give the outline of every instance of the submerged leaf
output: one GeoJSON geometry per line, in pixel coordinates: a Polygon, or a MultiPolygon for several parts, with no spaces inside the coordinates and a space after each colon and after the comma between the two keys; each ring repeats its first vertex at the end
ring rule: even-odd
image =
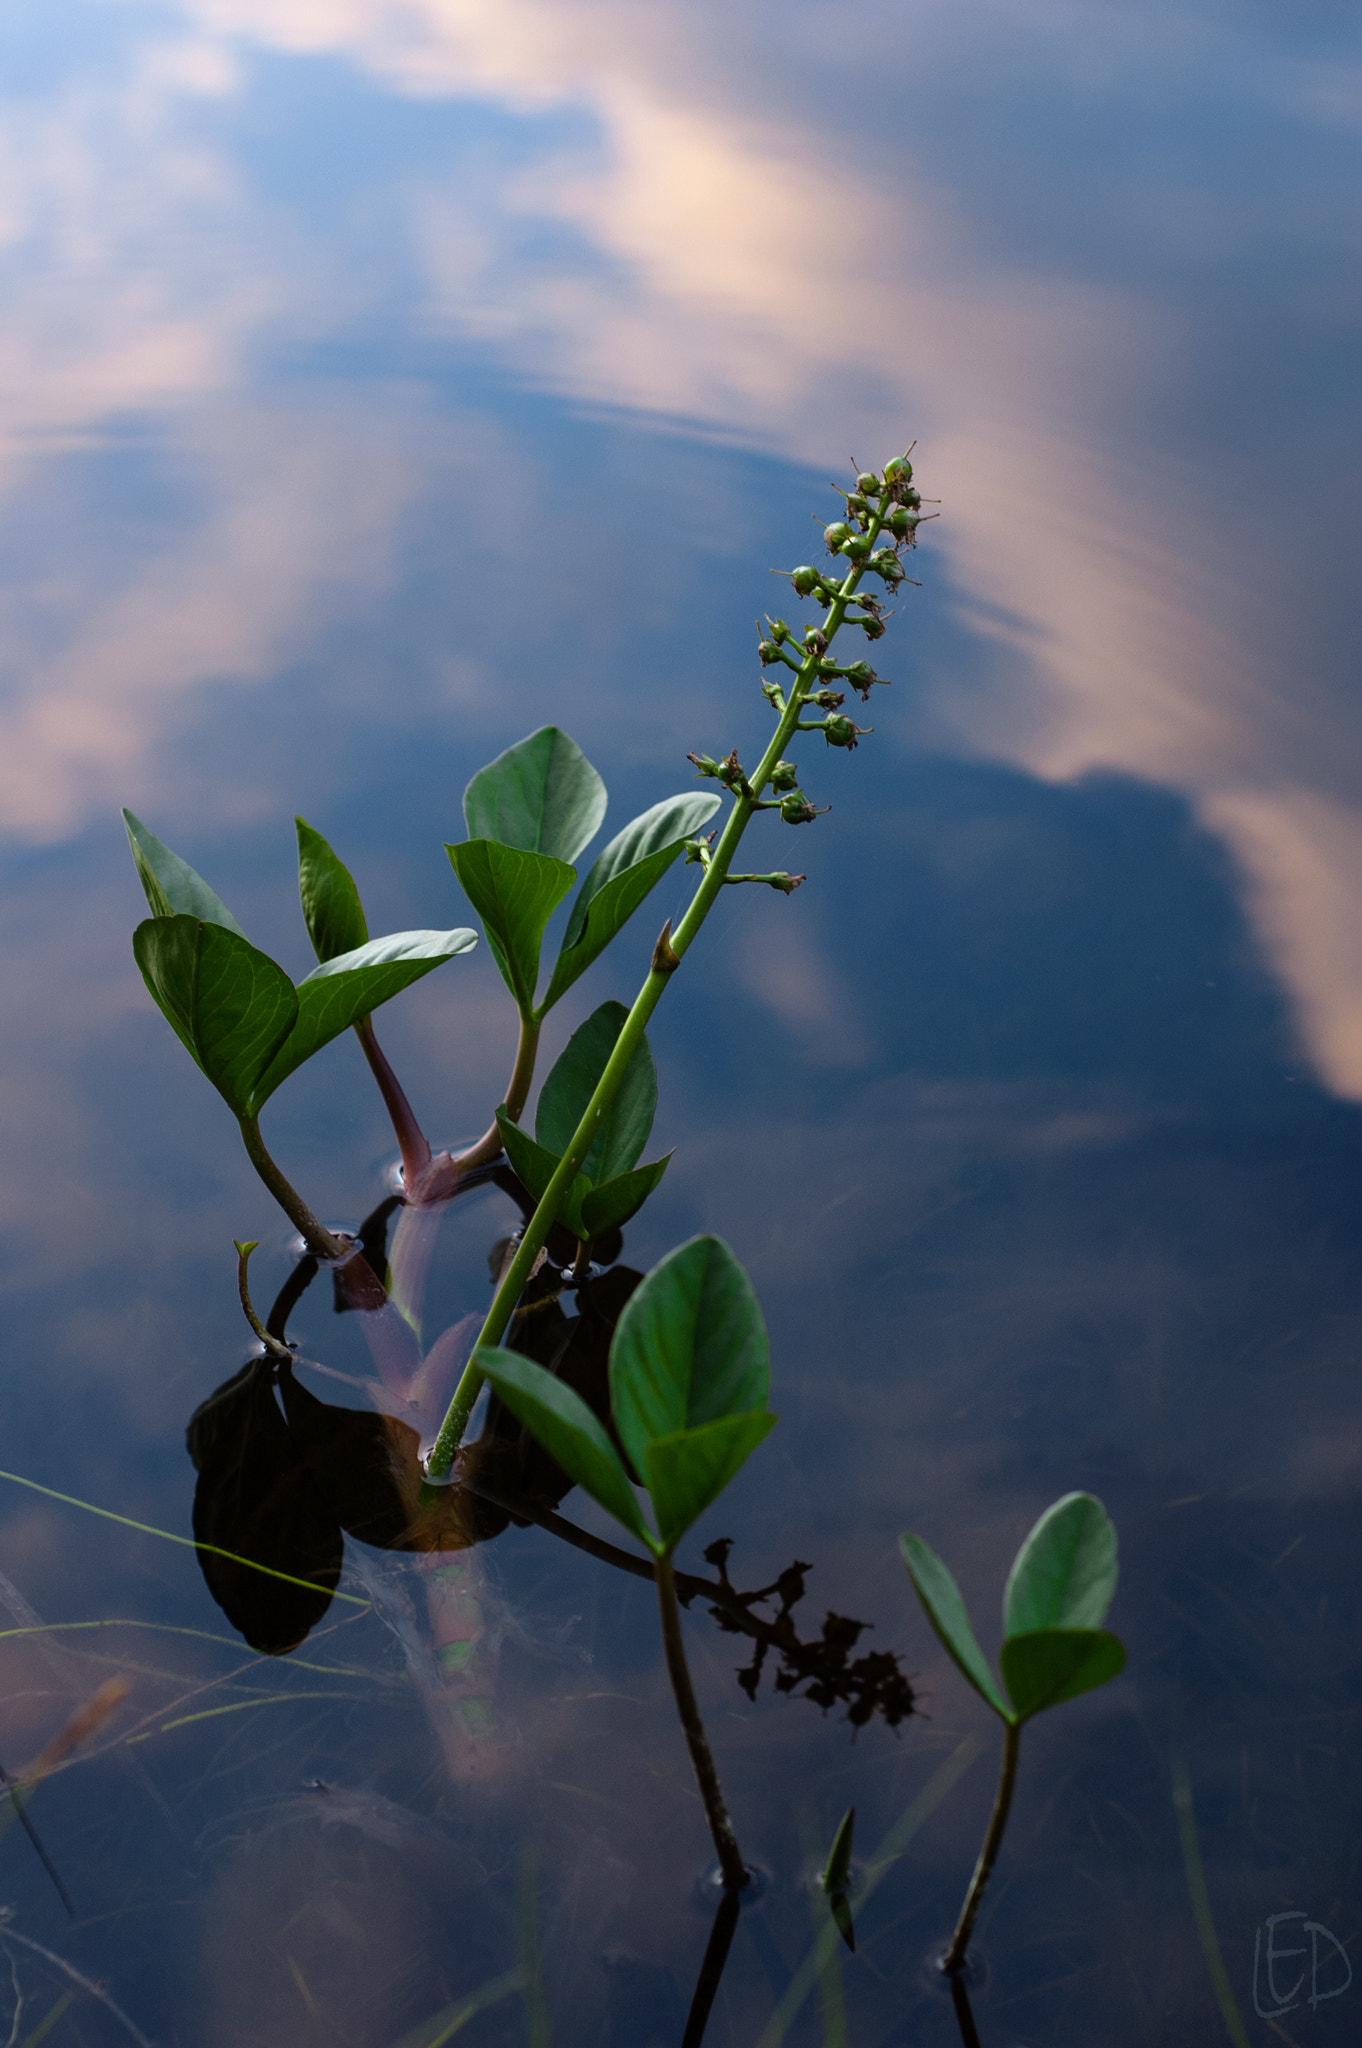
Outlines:
{"type": "Polygon", "coordinates": [[[137,870],[153,917],[169,917],[182,913],[220,926],[244,938],[241,927],[206,882],[126,808],[122,814],[137,870]]]}
{"type": "Polygon", "coordinates": [[[604,818],[607,801],[604,783],[572,738],[554,726],[546,726],[503,752],[473,777],[464,793],[463,808],[470,839],[491,841],[573,863],[595,834],[604,818]]]}

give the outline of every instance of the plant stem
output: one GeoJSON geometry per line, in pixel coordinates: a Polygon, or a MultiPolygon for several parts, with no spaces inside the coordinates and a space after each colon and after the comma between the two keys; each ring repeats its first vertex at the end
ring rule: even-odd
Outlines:
{"type": "Polygon", "coordinates": [[[516,1058],[505,1096],[505,1108],[513,1121],[518,1122],[524,1110],[533,1076],[542,1020],[527,1012],[521,1012],[516,1058]]]}
{"type": "Polygon", "coordinates": [[[1016,1781],[1021,1733],[1021,1723],[1006,1722],[1003,1754],[994,1805],[969,1888],[952,1940],[939,1965],[943,1974],[954,1975],[964,1967],[969,1942],[983,1897],[998,1856],[1007,1821],[1016,1781]]]}
{"type": "Polygon", "coordinates": [[[370,1017],[365,1016],[355,1027],[355,1031],[383,1098],[399,1145],[405,1189],[415,1191],[431,1165],[431,1149],[398,1079],[377,1041],[370,1017]]]}
{"type": "MultiPolygon", "coordinates": [[[[479,1349],[498,1344],[579,1167],[592,1147],[600,1122],[623,1081],[633,1055],[665,987],[718,898],[746,827],[758,808],[761,794],[798,725],[800,712],[819,681],[818,661],[842,624],[864,570],[853,563],[824,617],[824,647],[810,646],[798,668],[788,702],[756,770],[740,789],[690,904],[675,932],[666,923],[655,947],[651,969],[627,1017],[605,1069],[569,1145],[523,1233],[517,1253],[506,1271],[425,1464],[431,1485],[445,1483],[484,1379],[476,1363],[479,1349]]],[[[867,536],[872,545],[881,530],[887,497],[873,519],[867,536]]]]}
{"type": "Polygon", "coordinates": [[[260,1178],[301,1235],[309,1251],[318,1258],[336,1266],[354,1308],[373,1309],[381,1307],[386,1299],[381,1283],[375,1279],[360,1249],[341,1240],[322,1225],[276,1164],[264,1144],[256,1116],[243,1116],[238,1119],[245,1148],[260,1178]]]}
{"type": "Polygon", "coordinates": [[[694,1694],[686,1661],[670,1553],[657,1558],[654,1565],[664,1646],[669,1675],[726,1890],[738,1893],[751,1881],[742,1858],[694,1694]]]}
{"type": "MultiPolygon", "coordinates": [[[[503,1149],[499,1125],[494,1121],[482,1136],[456,1157],[444,1151],[431,1161],[420,1184],[411,1189],[411,1200],[431,1204],[447,1199],[458,1190],[461,1180],[475,1168],[489,1164],[500,1156],[503,1149]]],[[[533,1076],[542,1020],[521,1011],[516,1058],[506,1091],[505,1107],[514,1120],[518,1121],[524,1109],[533,1076]]]]}
{"type": "Polygon", "coordinates": [[[701,2048],[706,2027],[727,1959],[740,1912],[740,1894],[726,1889],[720,1900],[693,1995],[681,2048],[701,2048]]]}

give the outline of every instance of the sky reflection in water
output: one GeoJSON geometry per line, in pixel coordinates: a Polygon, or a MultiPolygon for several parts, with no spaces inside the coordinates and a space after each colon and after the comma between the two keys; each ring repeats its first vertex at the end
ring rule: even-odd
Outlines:
{"type": "MultiPolygon", "coordinates": [[[[890,632],[872,742],[807,771],[833,816],[770,858],[811,872],[799,897],[725,902],[654,1028],[672,1169],[627,1246],[640,1265],[695,1228],[720,1230],[752,1270],[772,1324],[781,1428],[742,1482],[734,1566],[754,1581],[813,1553],[810,1605],[862,1615],[919,1670],[932,1720],[859,1738],[796,1703],[742,1700],[730,1639],[691,1631],[745,1840],[776,1880],[738,1946],[713,2040],[757,2039],[809,1934],[800,1826],[824,1841],[853,1796],[872,1845],[977,1725],[913,1610],[891,1539],[912,1524],[949,1557],[982,1618],[1035,1511],[1071,1484],[1101,1492],[1121,1527],[1130,1678],[1034,1734],[1005,1877],[985,1929],[987,2042],[1208,2039],[1217,2023],[1182,1877],[1168,1768],[1187,1756],[1226,1964],[1251,2026],[1254,1929],[1296,1908],[1355,1941],[1356,1520],[1362,802],[1351,642],[1357,597],[1341,449],[1355,416],[1353,217],[1362,66],[1353,16],[1334,6],[812,6],[239,0],[14,8],[2,32],[6,395],[0,405],[0,797],[7,974],[1,1187],[11,1359],[5,1465],[167,1529],[188,1529],[187,1414],[242,1357],[227,1240],[260,1234],[261,1291],[285,1271],[285,1245],[216,1101],[151,1012],[126,943],[141,908],[115,816],[126,801],[208,874],[260,945],[300,970],[289,813],[301,809],[357,871],[376,930],[457,921],[443,855],[470,771],[546,718],[576,734],[612,789],[608,829],[689,779],[684,757],[763,730],[750,635],[771,566],[807,557],[829,476],[918,438],[921,483],[944,507],[890,632]]],[[[391,1630],[368,1618],[326,1640],[344,1681],[273,1664],[233,1680],[302,1701],[188,1722],[51,1782],[34,1811],[89,1923],[69,1930],[17,1830],[1,1850],[22,1927],[113,1987],[157,2041],[347,2039],[385,2044],[516,1960],[517,1845],[536,1840],[556,2042],[673,2040],[704,1938],[685,1764],[659,1683],[647,1591],[518,1531],[488,1555],[507,1747],[491,1782],[455,1785],[391,1630]],[[351,1802],[344,1821],[309,1819],[318,1776],[351,1802]]],[[[211,1631],[221,1642],[129,1632],[3,1642],[9,1766],[114,1665],[137,1673],[137,1719],[242,1665],[185,1554],[10,1490],[0,1566],[45,1622],[124,1618],[211,1631]]],[[[866,1911],[870,1972],[844,1971],[851,2041],[949,2040],[951,2019],[918,1974],[966,1879],[992,1753],[970,1766],[866,1911]]],[[[383,1038],[441,1143],[481,1128],[504,1080],[507,1007],[489,959],[444,968],[393,1010],[383,1038]]],[[[270,1136],[321,1213],[353,1221],[379,1197],[390,1143],[355,1050],[334,1046],[270,1105],[270,1136]]],[[[493,1197],[450,1240],[440,1313],[482,1304],[493,1197]]],[[[644,962],[643,932],[554,1014],[555,1042],[644,962]]],[[[360,1370],[353,1332],[313,1304],[294,1327],[317,1357],[360,1370]]],[[[65,1988],[24,1953],[31,2027],[65,1988]]],[[[522,2038],[516,2001],[476,2020],[468,2039],[522,2038]]],[[[1297,2022],[1347,2038],[1348,1996],[1297,2022]]],[[[59,2024],[105,2039],[89,1999],[59,2024]]],[[[823,2039],[816,1998],[790,2040],[823,2039]]]]}

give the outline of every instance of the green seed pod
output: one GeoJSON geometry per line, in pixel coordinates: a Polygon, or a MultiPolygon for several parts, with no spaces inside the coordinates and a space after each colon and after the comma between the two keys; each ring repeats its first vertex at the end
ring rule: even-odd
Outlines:
{"type": "Polygon", "coordinates": [[[868,662],[860,660],[842,669],[841,674],[858,689],[864,690],[879,680],[868,662]]]}
{"type": "Polygon", "coordinates": [[[896,458],[886,465],[885,474],[885,483],[910,483],[913,475],[913,467],[910,460],[906,457],[896,458]]]}
{"type": "Polygon", "coordinates": [[[798,774],[796,764],[783,760],[777,763],[771,774],[771,787],[778,793],[793,791],[797,786],[798,774]]]}
{"type": "Polygon", "coordinates": [[[840,552],[846,557],[854,561],[862,561],[869,557],[872,550],[870,541],[862,535],[852,534],[841,545],[840,552]]]}
{"type": "Polygon", "coordinates": [[[837,553],[845,541],[850,537],[851,529],[844,521],[835,521],[827,526],[824,531],[824,539],[830,553],[837,553]]]}
{"type": "Polygon", "coordinates": [[[784,797],[780,806],[780,815],[785,822],[795,825],[811,822],[818,814],[815,808],[803,794],[796,789],[784,797]]]}
{"type": "Polygon", "coordinates": [[[769,635],[770,639],[778,644],[782,644],[792,638],[790,627],[781,619],[768,619],[769,635]]]}
{"type": "Polygon", "coordinates": [[[901,502],[906,506],[914,510],[920,509],[922,501],[920,493],[914,488],[910,488],[901,493],[901,502]]]}
{"type": "Polygon", "coordinates": [[[858,729],[852,720],[844,714],[832,713],[823,722],[823,731],[826,742],[830,745],[845,748],[854,748],[857,743],[858,729]]]}
{"type": "Polygon", "coordinates": [[[866,497],[879,495],[883,488],[882,480],[873,472],[866,472],[858,475],[856,482],[857,492],[866,497]]]}
{"type": "Polygon", "coordinates": [[[870,508],[866,499],[858,494],[853,494],[847,497],[847,508],[848,512],[859,519],[868,514],[870,508]]]}
{"type": "Polygon", "coordinates": [[[920,521],[916,515],[901,506],[896,506],[887,517],[886,524],[890,531],[899,539],[911,539],[920,521]]]}
{"type": "Polygon", "coordinates": [[[904,571],[895,552],[891,549],[882,549],[872,554],[867,563],[867,568],[878,575],[891,587],[895,587],[903,579],[904,571]]]}
{"type": "Polygon", "coordinates": [[[789,576],[795,592],[802,597],[808,597],[818,589],[821,581],[818,572],[811,566],[804,565],[796,568],[789,576]]]}
{"type": "Polygon", "coordinates": [[[763,667],[780,659],[780,650],[778,644],[768,639],[762,639],[759,643],[758,649],[759,659],[763,667]]]}

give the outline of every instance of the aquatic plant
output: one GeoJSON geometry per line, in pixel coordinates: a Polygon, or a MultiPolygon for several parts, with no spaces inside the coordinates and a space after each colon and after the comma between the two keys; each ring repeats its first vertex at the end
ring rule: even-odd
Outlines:
{"type": "Polygon", "coordinates": [[[1125,1668],[1125,1650],[1117,1638],[1102,1628],[1117,1585],[1117,1534],[1099,1500],[1075,1491],[1062,1497],[1043,1513],[1018,1550],[1006,1583],[1003,1606],[1004,1637],[999,1658],[1004,1690],[1000,1688],[977,1641],[962,1597],[950,1571],[919,1535],[903,1534],[900,1547],[915,1591],[938,1638],[966,1680],[1004,1724],[1004,1747],[995,1801],[959,1919],[939,1968],[952,1977],[964,1968],[971,1936],[1004,1836],[1016,1783],[1022,1728],[1037,1715],[1110,1681],[1125,1668]]]}

